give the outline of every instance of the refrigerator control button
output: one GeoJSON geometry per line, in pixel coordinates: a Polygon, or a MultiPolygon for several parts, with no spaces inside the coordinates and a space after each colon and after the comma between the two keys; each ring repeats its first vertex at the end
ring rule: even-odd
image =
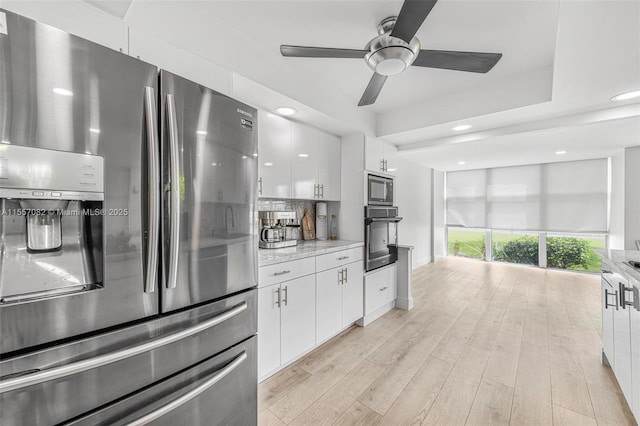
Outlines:
{"type": "Polygon", "coordinates": [[[51,192],[51,197],[61,197],[61,193],[59,192],[51,192]]]}
{"type": "Polygon", "coordinates": [[[32,194],[34,196],[44,196],[44,192],[42,191],[33,191],[32,194]]]}

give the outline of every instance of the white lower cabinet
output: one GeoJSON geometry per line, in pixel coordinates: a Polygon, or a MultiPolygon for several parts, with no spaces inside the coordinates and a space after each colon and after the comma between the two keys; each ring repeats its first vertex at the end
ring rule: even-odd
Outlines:
{"type": "Polygon", "coordinates": [[[334,336],[348,326],[363,317],[363,261],[358,261],[344,266],[327,270],[316,274],[316,335],[318,344],[334,336]]]}
{"type": "Polygon", "coordinates": [[[632,377],[632,397],[633,401],[630,405],[637,422],[640,423],[640,282],[639,285],[633,288],[633,306],[630,307],[631,349],[632,377]]]}
{"type": "Polygon", "coordinates": [[[258,289],[258,377],[262,378],[311,349],[315,344],[315,275],[310,275],[258,289]]]}

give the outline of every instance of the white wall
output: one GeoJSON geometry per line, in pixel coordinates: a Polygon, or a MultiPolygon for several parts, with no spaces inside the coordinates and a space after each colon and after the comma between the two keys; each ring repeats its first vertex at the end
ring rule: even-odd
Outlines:
{"type": "Polygon", "coordinates": [[[624,249],[625,233],[625,158],[624,148],[622,149],[615,155],[611,156],[611,160],[610,165],[611,169],[610,176],[611,181],[610,206],[609,239],[609,248],[614,249],[624,249]]]}
{"type": "Polygon", "coordinates": [[[364,206],[365,202],[364,187],[364,134],[360,133],[356,133],[342,137],[341,152],[341,194],[340,211],[338,215],[338,238],[342,240],[364,241],[364,206]]]}
{"type": "Polygon", "coordinates": [[[395,189],[396,203],[399,209],[399,215],[404,218],[399,225],[398,236],[399,244],[414,246],[412,259],[414,268],[432,261],[431,200],[431,169],[419,165],[399,157],[396,175],[395,189]]]}
{"type": "Polygon", "coordinates": [[[625,232],[625,249],[630,250],[636,250],[635,241],[640,239],[640,146],[636,146],[625,149],[625,182],[624,186],[625,196],[625,224],[624,228],[625,232]]]}
{"type": "Polygon", "coordinates": [[[438,170],[433,170],[433,175],[432,179],[433,187],[432,213],[433,217],[433,256],[434,260],[447,256],[447,248],[445,234],[446,230],[445,225],[445,173],[438,170]]]}

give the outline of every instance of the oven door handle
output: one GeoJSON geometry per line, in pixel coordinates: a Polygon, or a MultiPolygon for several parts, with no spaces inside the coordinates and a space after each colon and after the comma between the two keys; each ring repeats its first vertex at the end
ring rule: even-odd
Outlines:
{"type": "Polygon", "coordinates": [[[404,219],[401,217],[382,218],[378,218],[377,217],[373,218],[365,218],[365,224],[368,225],[375,222],[382,222],[395,223],[399,222],[404,219]]]}
{"type": "Polygon", "coordinates": [[[87,359],[56,367],[5,379],[0,381],[0,394],[49,381],[66,377],[75,374],[94,369],[142,354],[159,348],[199,333],[234,317],[247,309],[248,305],[245,301],[218,315],[198,324],[180,331],[146,343],[87,359]]]}
{"type": "Polygon", "coordinates": [[[170,412],[184,404],[192,400],[210,388],[229,374],[248,358],[248,356],[244,350],[241,354],[236,357],[228,364],[220,370],[212,377],[199,386],[178,398],[156,410],[127,424],[127,426],[139,426],[146,425],[170,412]]]}

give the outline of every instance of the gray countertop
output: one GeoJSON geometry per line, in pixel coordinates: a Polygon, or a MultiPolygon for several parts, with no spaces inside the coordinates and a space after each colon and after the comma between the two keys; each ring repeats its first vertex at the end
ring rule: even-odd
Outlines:
{"type": "Polygon", "coordinates": [[[608,265],[625,278],[633,282],[636,287],[640,287],[640,270],[632,267],[624,262],[631,260],[640,261],[640,251],[628,250],[596,250],[599,256],[603,258],[603,262],[608,265]]]}
{"type": "Polygon", "coordinates": [[[310,241],[299,241],[297,246],[278,249],[259,249],[258,254],[258,266],[264,266],[310,257],[343,250],[364,246],[363,242],[343,240],[312,240],[310,241]]]}

